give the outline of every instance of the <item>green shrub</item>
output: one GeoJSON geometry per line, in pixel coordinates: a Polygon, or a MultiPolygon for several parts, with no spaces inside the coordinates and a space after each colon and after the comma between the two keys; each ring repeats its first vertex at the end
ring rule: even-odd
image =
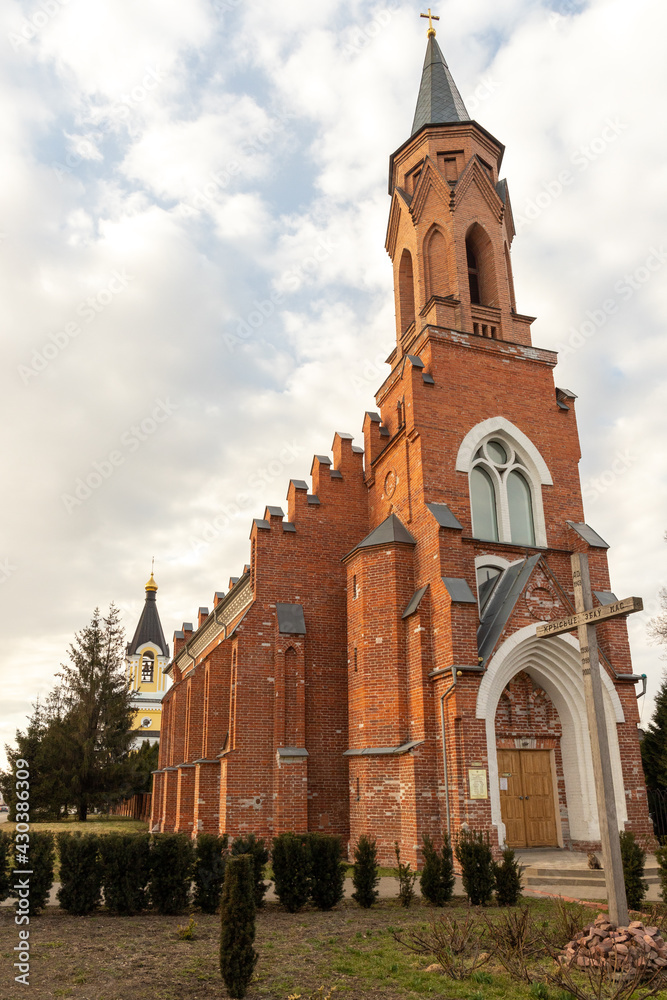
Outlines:
{"type": "Polygon", "coordinates": [[[423,842],[424,867],[421,873],[420,882],[422,896],[433,905],[441,906],[452,897],[454,886],[453,856],[449,837],[445,833],[442,851],[440,855],[428,835],[424,835],[423,842]]]}
{"type": "Polygon", "coordinates": [[[254,865],[252,855],[231,855],[227,861],[221,901],[221,922],[220,965],[222,977],[231,998],[245,998],[258,956],[253,947],[255,936],[254,865]]]}
{"type": "Polygon", "coordinates": [[[667,904],[667,846],[663,846],[656,849],[655,854],[659,867],[659,874],[661,889],[661,897],[664,904],[667,904]]]}
{"type": "Polygon", "coordinates": [[[399,901],[401,905],[407,908],[411,905],[415,895],[414,888],[414,884],[418,876],[417,872],[412,870],[410,864],[401,862],[398,842],[395,842],[395,853],[397,861],[397,865],[395,870],[399,883],[399,901]]]}
{"type": "Polygon", "coordinates": [[[102,885],[105,904],[108,910],[116,914],[133,915],[145,909],[147,902],[147,887],[150,875],[150,837],[148,833],[125,834],[113,832],[100,838],[99,848],[101,863],[102,885]]]}
{"type": "Polygon", "coordinates": [[[370,908],[378,898],[379,893],[376,887],[379,882],[376,841],[369,838],[365,835],[361,835],[354,850],[353,882],[354,890],[352,897],[362,908],[370,908]]]}
{"type": "Polygon", "coordinates": [[[2,902],[8,897],[10,888],[10,874],[11,836],[5,831],[0,831],[0,902],[2,902]]]}
{"type": "Polygon", "coordinates": [[[57,893],[57,897],[62,909],[71,914],[79,916],[87,915],[94,911],[100,903],[101,889],[101,867],[99,855],[99,837],[96,833],[87,834],[62,832],[57,835],[58,852],[60,863],[60,887],[57,893]]]}
{"type": "Polygon", "coordinates": [[[257,839],[253,833],[249,835],[235,838],[231,850],[232,855],[250,854],[253,860],[254,878],[254,890],[255,904],[257,908],[262,908],[265,902],[264,897],[269,887],[269,883],[264,883],[264,868],[269,859],[269,851],[263,839],[257,839]]]}
{"type": "Polygon", "coordinates": [[[517,906],[521,897],[522,887],[522,867],[516,858],[515,853],[511,848],[507,847],[502,852],[502,863],[494,863],[495,887],[497,903],[501,906],[517,906]]]}
{"type": "MultiPolygon", "coordinates": [[[[21,854],[17,854],[18,868],[27,867],[33,873],[24,877],[29,880],[28,908],[20,910],[33,916],[43,909],[47,904],[54,879],[55,845],[53,832],[47,831],[31,831],[29,835],[29,845],[25,863],[21,854]]],[[[18,871],[12,881],[10,895],[15,898],[20,898],[17,890],[14,886],[14,882],[24,881],[18,871]]],[[[19,846],[23,846],[23,842],[15,840],[22,834],[14,833],[14,850],[19,846]]]]}
{"type": "Polygon", "coordinates": [[[164,833],[153,836],[150,849],[150,880],[148,890],[151,905],[160,914],[172,915],[182,912],[188,904],[194,859],[194,848],[192,842],[185,833],[164,833]]]}
{"type": "Polygon", "coordinates": [[[472,830],[462,829],[458,835],[455,850],[455,856],[460,866],[464,890],[471,905],[488,905],[491,900],[495,884],[492,855],[488,835],[472,830]]]}
{"type": "Polygon", "coordinates": [[[311,858],[311,883],[310,898],[317,908],[321,910],[330,910],[343,899],[346,867],[342,860],[342,847],[340,837],[324,834],[314,833],[309,836],[309,843],[311,858]]]}
{"type": "Polygon", "coordinates": [[[290,912],[296,912],[304,906],[310,897],[311,869],[310,844],[308,835],[301,836],[290,833],[284,833],[273,839],[272,857],[275,891],[282,905],[290,912]]]}
{"type": "Polygon", "coordinates": [[[228,853],[227,849],[228,841],[227,835],[219,836],[212,834],[200,833],[197,837],[195,845],[195,857],[193,874],[194,890],[193,904],[206,913],[215,913],[219,905],[224,880],[225,870],[228,853]]]}
{"type": "Polygon", "coordinates": [[[640,909],[648,888],[648,883],[643,879],[646,856],[646,852],[636,841],[633,832],[623,830],[620,834],[620,843],[626,894],[629,908],[635,910],[640,909]]]}

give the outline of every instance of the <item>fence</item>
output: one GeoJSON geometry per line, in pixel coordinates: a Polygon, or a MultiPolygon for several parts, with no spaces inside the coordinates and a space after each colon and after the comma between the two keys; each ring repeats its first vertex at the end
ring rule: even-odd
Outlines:
{"type": "Polygon", "coordinates": [[[151,793],[140,793],[122,801],[111,810],[113,815],[123,816],[142,821],[149,821],[151,812],[151,793]]]}

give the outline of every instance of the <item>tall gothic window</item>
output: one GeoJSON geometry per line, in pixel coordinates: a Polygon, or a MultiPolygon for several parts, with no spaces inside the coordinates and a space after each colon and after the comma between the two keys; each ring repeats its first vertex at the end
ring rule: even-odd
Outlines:
{"type": "Polygon", "coordinates": [[[484,565],[477,568],[477,583],[480,614],[482,613],[491,596],[497,582],[502,573],[501,569],[495,566],[484,565]]]}
{"type": "Polygon", "coordinates": [[[513,544],[535,546],[535,534],[532,485],[528,471],[521,457],[508,441],[492,438],[481,445],[475,454],[470,475],[470,485],[473,531],[474,536],[484,540],[509,542],[513,544]]]}
{"type": "Polygon", "coordinates": [[[415,321],[415,306],[414,281],[412,257],[408,249],[404,249],[400,259],[398,279],[401,334],[405,332],[415,321]]]}
{"type": "Polygon", "coordinates": [[[493,245],[487,233],[478,223],[474,223],[467,232],[465,243],[470,299],[472,305],[480,305],[490,307],[498,307],[498,291],[495,258],[493,245]]]}
{"type": "Polygon", "coordinates": [[[147,649],[142,656],[141,679],[142,683],[152,683],[154,678],[154,653],[147,649]]]}
{"type": "Polygon", "coordinates": [[[467,239],[466,247],[468,274],[469,285],[471,304],[481,304],[480,293],[479,272],[476,255],[469,241],[467,239]]]}

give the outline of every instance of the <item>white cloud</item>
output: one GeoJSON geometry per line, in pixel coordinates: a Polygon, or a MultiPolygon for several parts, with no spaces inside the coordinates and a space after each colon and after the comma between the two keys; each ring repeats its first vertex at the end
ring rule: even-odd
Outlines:
{"type": "MultiPolygon", "coordinates": [[[[10,739],[36,694],[47,689],[73,631],[86,623],[95,604],[121,603],[129,631],[134,628],[151,559],[156,554],[160,610],[167,637],[247,561],[249,523],[269,503],[283,504],[289,478],[307,478],[313,452],[325,452],[336,429],[359,433],[394,341],[391,267],[385,252],[387,157],[409,134],[423,57],[424,29],[412,5],[327,1],[181,3],[71,0],[24,44],[11,48],[0,75],[4,114],[0,122],[0,313],[8,363],[0,378],[5,412],[0,431],[6,468],[0,555],[16,568],[0,587],[4,617],[2,738],[10,739]],[[116,449],[124,460],[81,504],[68,511],[62,498],[116,449]],[[75,321],[82,327],[26,385],[18,373],[75,321]],[[174,412],[142,440],[133,433],[164,398],[175,403],[174,412]],[[68,153],[69,138],[91,144],[56,171],[68,153]],[[277,291],[284,297],[249,325],[249,317],[277,291]],[[115,271],[132,276],[117,292],[108,293],[115,271]],[[92,296],[95,317],[87,322],[80,311],[92,296]],[[288,445],[291,459],[274,472],[288,445]]],[[[557,381],[578,393],[582,481],[597,493],[587,501],[587,518],[609,542],[613,589],[653,601],[665,580],[664,341],[665,280],[662,268],[628,295],[614,287],[633,276],[667,232],[661,98],[667,73],[661,51],[665,17],[646,1],[633,5],[594,0],[579,14],[553,20],[551,7],[514,0],[446,4],[439,35],[455,78],[481,124],[508,145],[504,167],[517,217],[567,170],[573,179],[522,227],[512,250],[519,309],[538,315],[533,337],[539,346],[565,345],[609,297],[619,307],[559,363],[557,381]],[[609,119],[625,126],[595,154],[609,119]],[[619,454],[632,456],[626,470],[609,477],[619,454]],[[576,156],[596,142],[585,169],[576,156]]],[[[662,667],[637,615],[631,623],[636,670],[648,672],[653,693],[662,667]]],[[[5,37],[39,9],[9,3],[0,16],[5,37]]]]}

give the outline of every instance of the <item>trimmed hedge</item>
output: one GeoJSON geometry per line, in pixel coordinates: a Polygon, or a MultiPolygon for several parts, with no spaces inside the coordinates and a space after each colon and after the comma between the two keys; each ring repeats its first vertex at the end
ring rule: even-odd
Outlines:
{"type": "Polygon", "coordinates": [[[246,836],[239,836],[232,842],[231,855],[236,856],[247,854],[251,855],[253,862],[253,883],[255,904],[257,908],[262,908],[265,902],[264,897],[270,885],[263,881],[264,869],[269,860],[270,855],[263,839],[257,839],[254,833],[246,836]]]}
{"type": "Polygon", "coordinates": [[[494,863],[495,885],[496,899],[499,906],[517,906],[521,898],[522,888],[522,867],[517,860],[513,849],[506,847],[502,853],[502,863],[494,863]]]}
{"type": "Polygon", "coordinates": [[[194,905],[206,913],[215,913],[219,906],[225,875],[225,871],[228,854],[227,848],[228,842],[228,835],[218,836],[212,834],[200,833],[197,837],[195,848],[195,858],[193,875],[194,887],[194,905]]]}
{"type": "Polygon", "coordinates": [[[150,879],[148,893],[152,907],[160,914],[171,915],[180,913],[188,906],[194,863],[195,851],[191,839],[184,833],[163,833],[153,837],[150,848],[150,879]]]}
{"type": "Polygon", "coordinates": [[[423,835],[423,847],[424,865],[420,878],[420,884],[422,896],[433,905],[441,907],[452,897],[455,879],[454,875],[452,850],[449,838],[445,833],[442,851],[440,855],[428,835],[423,835]]]}
{"type": "Polygon", "coordinates": [[[147,907],[147,889],[150,873],[150,835],[146,833],[123,834],[119,833],[111,833],[100,838],[100,859],[102,884],[105,906],[114,914],[135,915],[147,907]]]}
{"type": "Polygon", "coordinates": [[[377,900],[379,893],[377,887],[379,880],[376,841],[369,838],[365,835],[361,835],[355,848],[354,855],[353,880],[354,890],[352,897],[362,908],[370,908],[377,900]]]}
{"type": "Polygon", "coordinates": [[[488,834],[464,829],[458,834],[455,850],[455,856],[461,867],[461,871],[464,891],[471,905],[489,905],[495,886],[494,864],[488,834]]]}
{"type": "Polygon", "coordinates": [[[275,891],[281,904],[290,912],[295,913],[309,901],[311,888],[311,855],[308,835],[296,835],[292,833],[284,833],[274,838],[273,843],[272,856],[275,891]]]}
{"type": "Polygon", "coordinates": [[[99,849],[100,837],[94,833],[89,834],[61,832],[57,836],[58,851],[60,863],[60,887],[57,893],[57,897],[62,909],[73,915],[82,916],[90,914],[99,906],[101,899],[101,886],[102,876],[99,849]]]}
{"type": "Polygon", "coordinates": [[[630,831],[621,831],[619,835],[624,878],[628,907],[633,910],[640,910],[648,888],[648,883],[644,879],[644,872],[646,856],[646,852],[636,841],[634,834],[630,831]]]}
{"type": "Polygon", "coordinates": [[[342,846],[340,837],[333,835],[328,835],[312,832],[309,836],[309,844],[311,860],[311,881],[310,898],[317,908],[321,910],[330,910],[343,899],[346,867],[342,859],[342,846]]]}
{"type": "MultiPolygon", "coordinates": [[[[29,882],[28,909],[20,911],[33,916],[40,912],[47,904],[54,879],[55,845],[53,832],[47,831],[31,831],[29,835],[28,867],[33,873],[27,877],[29,882]]],[[[18,890],[11,886],[10,895],[15,898],[19,898],[18,890]]],[[[16,838],[24,835],[14,833],[14,845],[21,844],[16,838]]],[[[19,873],[15,879],[20,882],[21,878],[19,873]]]]}
{"type": "Polygon", "coordinates": [[[220,967],[223,980],[231,998],[244,998],[251,980],[258,956],[253,947],[255,936],[255,913],[254,892],[255,872],[253,858],[250,854],[230,855],[227,861],[221,903],[220,967]]]}

